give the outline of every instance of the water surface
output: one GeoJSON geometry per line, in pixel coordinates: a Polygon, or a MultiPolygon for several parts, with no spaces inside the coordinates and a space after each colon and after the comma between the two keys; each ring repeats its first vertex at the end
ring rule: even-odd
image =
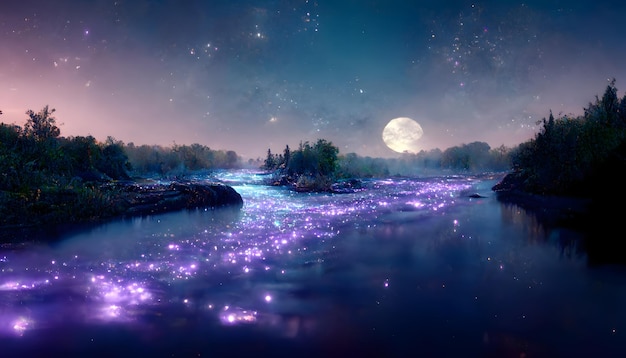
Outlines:
{"type": "Polygon", "coordinates": [[[211,178],[231,185],[244,197],[243,209],[193,210],[117,221],[69,235],[52,244],[0,248],[0,343],[8,356],[63,354],[72,355],[232,356],[242,354],[334,356],[358,355],[397,356],[622,356],[626,351],[624,332],[626,328],[626,271],[613,265],[590,269],[577,243],[578,233],[570,228],[545,228],[531,215],[517,206],[498,203],[490,189],[500,176],[458,176],[419,178],[391,178],[366,180],[363,190],[342,194],[305,194],[263,185],[264,176],[254,172],[232,171],[211,178]],[[468,197],[477,192],[484,198],[468,197]]]}

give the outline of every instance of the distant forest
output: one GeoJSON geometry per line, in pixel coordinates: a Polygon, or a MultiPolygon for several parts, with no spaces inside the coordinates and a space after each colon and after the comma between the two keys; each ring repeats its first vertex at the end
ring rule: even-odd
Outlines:
{"type": "MultiPolygon", "coordinates": [[[[548,119],[544,118],[536,124],[541,126],[535,137],[513,148],[501,147],[493,149],[485,142],[475,142],[449,148],[442,152],[438,149],[403,155],[399,158],[389,159],[361,157],[353,153],[337,155],[338,149],[319,151],[320,141],[312,146],[307,142],[301,143],[299,148],[293,153],[287,145],[282,154],[273,154],[269,148],[262,168],[277,171],[280,175],[303,177],[309,180],[322,179],[327,182],[332,179],[391,176],[418,176],[451,173],[477,173],[491,171],[509,171],[508,182],[517,190],[542,195],[596,197],[609,195],[605,190],[614,191],[610,196],[615,196],[616,178],[615,173],[626,168],[626,95],[619,99],[614,78],[606,88],[604,94],[588,104],[581,116],[560,115],[556,119],[551,110],[548,119]],[[314,170],[317,162],[335,162],[333,172],[314,170]],[[337,156],[329,159],[328,154],[337,156]]],[[[323,146],[333,145],[324,141],[323,146]]]]}
{"type": "Polygon", "coordinates": [[[349,178],[395,176],[421,176],[435,174],[460,172],[513,171],[526,190],[534,193],[564,195],[579,194],[587,180],[596,177],[597,171],[608,163],[623,163],[626,147],[626,96],[619,99],[614,79],[607,87],[603,95],[588,105],[581,116],[561,115],[556,119],[552,113],[537,124],[542,126],[534,138],[513,148],[502,146],[493,149],[485,142],[475,142],[449,148],[443,151],[437,149],[411,154],[406,153],[397,158],[380,158],[362,157],[354,153],[341,154],[331,142],[321,139],[314,143],[303,142],[293,151],[287,145],[282,153],[274,154],[269,148],[264,159],[250,160],[244,163],[234,151],[214,150],[202,144],[162,146],[125,144],[110,137],[101,143],[91,136],[63,137],[53,115],[55,111],[46,106],[38,112],[28,110],[25,126],[0,123],[0,200],[17,197],[33,202],[46,193],[60,192],[79,192],[88,200],[105,202],[96,183],[146,177],[182,177],[200,171],[254,167],[309,178],[323,177],[327,181],[349,178]]]}
{"type": "MultiPolygon", "coordinates": [[[[335,147],[337,155],[335,169],[332,174],[337,178],[358,178],[396,176],[420,176],[447,173],[476,173],[490,171],[505,171],[511,168],[511,157],[512,149],[502,146],[492,149],[486,142],[474,142],[452,147],[445,150],[435,149],[428,151],[421,151],[415,154],[404,153],[398,158],[375,158],[367,156],[360,156],[355,153],[339,154],[339,150],[335,147]]],[[[290,149],[288,144],[282,153],[275,154],[269,149],[261,168],[267,170],[274,170],[282,168],[294,168],[293,158],[301,160],[299,156],[289,155],[290,149]]],[[[295,153],[306,152],[312,152],[312,154],[304,155],[305,166],[314,166],[318,159],[315,154],[320,142],[312,146],[307,142],[301,143],[295,153]]]]}
{"type": "MultiPolygon", "coordinates": [[[[126,144],[110,136],[103,142],[98,141],[92,136],[81,136],[63,137],[54,117],[55,110],[46,106],[38,112],[27,110],[27,121],[23,127],[13,124],[0,123],[0,191],[27,193],[49,186],[66,187],[71,183],[116,180],[128,180],[134,177],[180,177],[200,171],[253,167],[271,170],[288,165],[285,161],[288,145],[283,153],[274,155],[269,149],[265,160],[258,159],[245,162],[233,151],[216,150],[201,144],[163,146],[126,144]]],[[[424,175],[434,171],[466,171],[475,172],[491,170],[506,170],[510,168],[510,149],[503,146],[492,150],[487,143],[475,142],[442,150],[437,149],[413,154],[404,154],[399,158],[380,158],[362,157],[354,153],[342,154],[333,146],[333,152],[337,157],[332,173],[323,172],[335,178],[385,176],[392,175],[424,175]]],[[[319,160],[309,151],[304,151],[310,143],[304,142],[294,153],[293,159],[302,159],[300,166],[310,165],[307,160],[319,160]],[[305,153],[302,158],[297,153],[305,153]]],[[[321,139],[319,143],[333,144],[321,139]]],[[[289,166],[295,168],[298,164],[294,162],[289,166]]]]}

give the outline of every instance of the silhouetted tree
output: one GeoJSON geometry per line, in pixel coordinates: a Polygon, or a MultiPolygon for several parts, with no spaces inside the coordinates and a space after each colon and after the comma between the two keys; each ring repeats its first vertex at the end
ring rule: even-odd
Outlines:
{"type": "Polygon", "coordinates": [[[37,113],[29,109],[26,113],[29,117],[24,127],[24,135],[31,137],[38,141],[45,140],[51,138],[57,138],[60,134],[60,130],[56,125],[56,119],[51,115],[57,110],[51,109],[46,105],[42,110],[37,113]]]}
{"type": "Polygon", "coordinates": [[[93,136],[76,136],[61,140],[60,148],[64,155],[65,160],[62,167],[72,176],[77,176],[87,180],[98,180],[100,176],[97,172],[95,164],[101,160],[101,149],[93,136]]]}
{"type": "Polygon", "coordinates": [[[599,122],[605,125],[612,126],[616,125],[618,116],[619,100],[617,96],[617,89],[615,86],[615,79],[612,79],[605,91],[601,99],[597,95],[595,103],[589,103],[588,107],[584,111],[584,116],[590,120],[599,122]]]}
{"type": "Polygon", "coordinates": [[[286,146],[283,152],[283,160],[286,168],[288,166],[291,158],[291,152],[288,144],[286,146]]]}
{"type": "Polygon", "coordinates": [[[267,170],[272,170],[276,168],[276,163],[275,158],[271,151],[272,150],[268,148],[267,153],[266,159],[265,159],[263,168],[267,170]]]}
{"type": "Polygon", "coordinates": [[[0,123],[0,190],[7,191],[17,191],[21,182],[20,177],[25,174],[22,169],[25,163],[20,149],[22,140],[21,135],[21,128],[17,126],[0,123]]]}
{"type": "Polygon", "coordinates": [[[120,141],[116,141],[113,137],[109,136],[104,144],[101,153],[101,160],[95,163],[98,170],[112,179],[118,180],[122,179],[126,180],[131,178],[130,177],[127,172],[132,169],[127,156],[124,150],[124,144],[120,141]]]}
{"type": "Polygon", "coordinates": [[[470,162],[469,153],[458,146],[454,146],[447,149],[443,152],[442,161],[442,167],[449,169],[462,170],[469,170],[470,166],[470,162]]]}
{"type": "Polygon", "coordinates": [[[333,176],[337,167],[337,157],[339,150],[330,142],[324,139],[318,139],[313,148],[315,153],[316,161],[316,167],[313,173],[325,176],[333,176]]]}
{"type": "Polygon", "coordinates": [[[236,168],[239,161],[239,158],[236,152],[231,150],[230,150],[226,152],[226,168],[236,168]]]}
{"type": "Polygon", "coordinates": [[[489,155],[490,159],[486,169],[491,170],[502,171],[511,169],[511,159],[510,157],[511,149],[503,145],[496,148],[492,148],[489,155]]]}
{"type": "Polygon", "coordinates": [[[581,195],[590,189],[584,185],[612,156],[613,158],[626,141],[626,132],[620,112],[626,105],[618,99],[614,79],[607,87],[602,98],[596,97],[595,103],[591,103],[584,110],[584,115],[577,117],[562,116],[555,118],[550,111],[550,118],[542,120],[543,126],[534,139],[519,145],[512,155],[513,164],[516,169],[517,182],[522,183],[525,191],[541,194],[566,195],[581,195]]]}

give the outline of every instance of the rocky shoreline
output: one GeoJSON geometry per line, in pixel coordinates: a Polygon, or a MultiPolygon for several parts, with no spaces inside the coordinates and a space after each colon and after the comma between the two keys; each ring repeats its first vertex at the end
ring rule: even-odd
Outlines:
{"type": "MultiPolygon", "coordinates": [[[[106,211],[100,212],[86,220],[72,220],[68,215],[65,221],[59,220],[57,212],[55,219],[45,219],[45,211],[59,211],[59,200],[65,204],[72,201],[72,193],[61,193],[53,200],[48,201],[47,208],[40,208],[42,212],[29,214],[17,215],[22,216],[32,215],[36,217],[21,217],[19,222],[0,225],[0,243],[19,242],[24,240],[39,241],[41,237],[57,236],[57,234],[74,228],[97,225],[110,220],[145,216],[190,209],[229,207],[238,210],[243,206],[243,200],[240,194],[230,186],[220,183],[197,181],[175,181],[163,182],[148,180],[112,182],[102,184],[99,189],[108,196],[110,204],[106,211]]],[[[68,212],[75,208],[67,207],[68,212]]]]}
{"type": "Polygon", "coordinates": [[[204,208],[209,207],[214,208],[226,206],[231,206],[239,208],[243,207],[243,198],[232,187],[219,183],[193,182],[182,182],[178,181],[167,184],[151,183],[135,183],[121,185],[124,211],[122,216],[127,217],[149,215],[187,209],[204,208]]]}

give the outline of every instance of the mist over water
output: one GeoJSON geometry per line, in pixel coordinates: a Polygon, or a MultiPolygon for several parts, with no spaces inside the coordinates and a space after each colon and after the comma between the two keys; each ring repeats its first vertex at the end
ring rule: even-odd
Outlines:
{"type": "Polygon", "coordinates": [[[55,352],[137,354],[229,354],[250,352],[316,354],[375,352],[383,355],[428,354],[538,354],[575,355],[596,353],[599,346],[608,356],[626,349],[622,336],[626,326],[626,276],[620,267],[590,269],[577,245],[578,232],[565,228],[544,228],[534,217],[516,206],[498,203],[490,189],[499,175],[368,179],[361,190],[343,194],[306,194],[264,185],[264,175],[251,171],[225,171],[205,180],[217,180],[233,186],[244,198],[243,209],[194,210],[116,221],[70,235],[51,245],[6,246],[0,250],[0,341],[9,353],[55,352]],[[469,198],[472,193],[482,194],[483,198],[469,198]]]}

